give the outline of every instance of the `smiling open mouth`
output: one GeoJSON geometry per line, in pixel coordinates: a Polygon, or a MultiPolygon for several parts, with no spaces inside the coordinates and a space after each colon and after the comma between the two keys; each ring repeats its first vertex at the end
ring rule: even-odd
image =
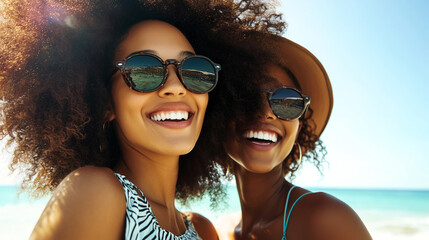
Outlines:
{"type": "Polygon", "coordinates": [[[244,133],[244,137],[248,140],[254,142],[262,144],[268,144],[275,143],[278,141],[278,137],[279,137],[276,133],[272,132],[262,131],[257,131],[249,130],[244,133]]]}
{"type": "Polygon", "coordinates": [[[168,111],[164,112],[157,112],[150,115],[150,119],[154,121],[159,121],[157,122],[166,121],[187,121],[190,117],[193,114],[186,111],[168,111]]]}

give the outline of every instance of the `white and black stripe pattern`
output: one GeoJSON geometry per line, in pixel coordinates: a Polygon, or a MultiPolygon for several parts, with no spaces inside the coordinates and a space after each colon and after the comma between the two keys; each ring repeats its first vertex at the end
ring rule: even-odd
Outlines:
{"type": "Polygon", "coordinates": [[[185,216],[185,222],[187,229],[183,235],[177,236],[170,232],[160,227],[158,222],[155,216],[152,212],[149,204],[142,191],[136,187],[133,183],[126,179],[125,176],[115,173],[119,180],[123,186],[125,194],[127,208],[126,208],[125,231],[125,239],[130,240],[151,239],[156,240],[160,239],[171,240],[188,240],[201,239],[196,232],[191,222],[185,216]],[[135,191],[138,190],[141,196],[135,191]]]}

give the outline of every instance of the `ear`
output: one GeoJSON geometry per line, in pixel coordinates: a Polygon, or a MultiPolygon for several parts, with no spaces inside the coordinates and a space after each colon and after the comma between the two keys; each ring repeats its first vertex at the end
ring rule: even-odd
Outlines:
{"type": "Polygon", "coordinates": [[[109,102],[107,109],[104,115],[104,121],[106,122],[110,122],[116,118],[112,104],[109,102]]]}

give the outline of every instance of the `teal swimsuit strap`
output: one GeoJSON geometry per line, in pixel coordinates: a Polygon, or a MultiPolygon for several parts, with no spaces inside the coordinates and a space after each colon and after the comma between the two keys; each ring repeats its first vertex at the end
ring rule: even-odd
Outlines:
{"type": "Polygon", "coordinates": [[[291,214],[294,207],[300,199],[306,195],[307,195],[313,192],[308,192],[302,195],[295,201],[290,209],[289,213],[287,215],[287,208],[291,192],[296,186],[292,186],[294,187],[291,187],[288,193],[286,202],[285,206],[284,221],[283,235],[282,240],[286,240],[286,231],[291,214]]]}

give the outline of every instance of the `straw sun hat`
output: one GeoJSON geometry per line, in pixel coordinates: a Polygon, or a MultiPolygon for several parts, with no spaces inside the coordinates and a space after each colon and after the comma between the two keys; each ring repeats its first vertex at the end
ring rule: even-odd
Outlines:
{"type": "Polygon", "coordinates": [[[273,50],[278,57],[283,65],[288,68],[295,77],[301,88],[303,94],[310,96],[311,100],[310,107],[313,111],[311,118],[316,124],[315,134],[320,137],[329,120],[333,105],[333,98],[332,89],[329,78],[323,66],[315,56],[305,48],[283,37],[272,35],[271,39],[274,41],[271,46],[275,46],[273,50]]]}

